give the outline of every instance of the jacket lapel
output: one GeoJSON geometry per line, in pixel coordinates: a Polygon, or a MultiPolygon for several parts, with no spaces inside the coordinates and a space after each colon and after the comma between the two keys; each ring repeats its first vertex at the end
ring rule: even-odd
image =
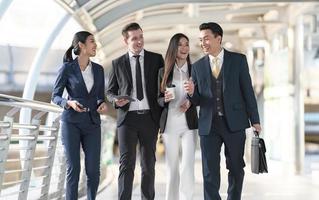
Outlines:
{"type": "Polygon", "coordinates": [[[77,78],[78,76],[78,79],[83,88],[83,92],[84,90],[87,95],[88,93],[88,92],[83,78],[80,67],[78,63],[77,57],[73,62],[73,65],[72,65],[76,75],[77,78]]]}
{"type": "Polygon", "coordinates": [[[93,85],[91,90],[90,90],[89,94],[93,93],[94,89],[95,91],[96,85],[97,80],[96,79],[98,78],[98,74],[97,67],[95,63],[91,62],[92,66],[93,81],[93,85]]]}
{"type": "Polygon", "coordinates": [[[188,64],[188,75],[189,77],[187,78],[191,77],[191,68],[192,68],[191,64],[188,64]]]}
{"type": "Polygon", "coordinates": [[[210,87],[212,83],[212,73],[210,65],[209,57],[210,56],[206,55],[204,61],[203,59],[204,64],[204,68],[202,72],[204,73],[202,77],[207,77],[208,75],[208,79],[207,80],[210,87]]]}
{"type": "Polygon", "coordinates": [[[227,85],[227,78],[229,77],[229,73],[231,61],[230,51],[229,53],[228,51],[224,49],[224,57],[222,69],[223,71],[223,92],[224,92],[227,85]]]}
{"type": "Polygon", "coordinates": [[[129,53],[128,52],[125,56],[124,61],[124,68],[126,73],[127,79],[128,80],[130,85],[132,86],[130,87],[133,87],[132,80],[132,73],[130,63],[129,53]]]}
{"type": "Polygon", "coordinates": [[[148,83],[149,77],[148,79],[149,72],[150,68],[149,70],[150,63],[149,56],[148,52],[144,49],[144,74],[145,86],[149,85],[148,84],[148,83]]]}

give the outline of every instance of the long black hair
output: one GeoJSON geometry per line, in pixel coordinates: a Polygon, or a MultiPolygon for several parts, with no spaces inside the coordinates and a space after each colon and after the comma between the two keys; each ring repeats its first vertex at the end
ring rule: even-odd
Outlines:
{"type": "Polygon", "coordinates": [[[72,53],[72,49],[75,55],[79,55],[80,54],[80,50],[79,43],[80,42],[84,44],[85,44],[86,40],[87,40],[88,36],[93,35],[89,32],[85,31],[80,31],[76,33],[75,32],[71,46],[69,47],[65,53],[63,58],[63,62],[68,62],[73,61],[72,53]]]}
{"type": "MultiPolygon", "coordinates": [[[[165,56],[165,60],[164,73],[161,85],[161,92],[164,92],[167,84],[167,80],[174,67],[176,61],[179,43],[179,42],[181,38],[185,38],[188,42],[189,40],[189,39],[185,34],[181,33],[177,33],[170,39],[167,51],[165,56]]],[[[188,53],[188,55],[186,59],[188,66],[191,65],[190,57],[188,53]]]]}

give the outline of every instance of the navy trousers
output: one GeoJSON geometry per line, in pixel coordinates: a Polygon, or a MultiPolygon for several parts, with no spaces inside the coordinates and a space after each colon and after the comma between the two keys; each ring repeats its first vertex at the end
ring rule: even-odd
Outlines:
{"type": "Polygon", "coordinates": [[[204,200],[222,200],[219,193],[220,185],[220,154],[222,143],[225,147],[226,166],[229,171],[228,176],[228,189],[227,191],[228,195],[227,200],[241,200],[241,195],[244,176],[244,171],[243,169],[245,165],[244,158],[243,160],[246,135],[244,130],[236,132],[231,132],[228,127],[225,119],[221,116],[216,116],[213,120],[212,126],[212,130],[210,134],[206,136],[200,136],[200,142],[202,154],[202,166],[203,170],[204,190],[204,200]]]}
{"type": "Polygon", "coordinates": [[[62,140],[65,152],[67,166],[66,189],[66,200],[78,200],[78,186],[80,173],[81,169],[80,162],[80,148],[82,147],[85,157],[85,169],[87,177],[87,200],[95,200],[99,183],[100,173],[100,163],[101,141],[101,129],[100,125],[89,124],[85,123],[76,123],[62,122],[61,126],[62,140]]]}

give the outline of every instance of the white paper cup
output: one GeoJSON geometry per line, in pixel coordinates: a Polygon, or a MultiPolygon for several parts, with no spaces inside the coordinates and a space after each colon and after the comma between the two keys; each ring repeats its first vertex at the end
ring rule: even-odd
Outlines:
{"type": "Polygon", "coordinates": [[[175,99],[175,87],[167,87],[166,90],[169,94],[172,94],[172,98],[170,99],[175,99]]]}

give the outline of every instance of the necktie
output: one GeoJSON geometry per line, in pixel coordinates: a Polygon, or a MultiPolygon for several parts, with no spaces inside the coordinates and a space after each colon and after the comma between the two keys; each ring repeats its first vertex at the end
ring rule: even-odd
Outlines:
{"type": "Polygon", "coordinates": [[[136,89],[137,99],[140,101],[144,98],[143,93],[142,81],[141,68],[139,60],[140,55],[135,55],[132,57],[135,57],[136,61],[136,66],[135,64],[136,70],[136,89]]]}
{"type": "Polygon", "coordinates": [[[212,61],[212,72],[213,76],[217,79],[220,72],[219,62],[219,58],[217,57],[215,57],[212,61]]]}

